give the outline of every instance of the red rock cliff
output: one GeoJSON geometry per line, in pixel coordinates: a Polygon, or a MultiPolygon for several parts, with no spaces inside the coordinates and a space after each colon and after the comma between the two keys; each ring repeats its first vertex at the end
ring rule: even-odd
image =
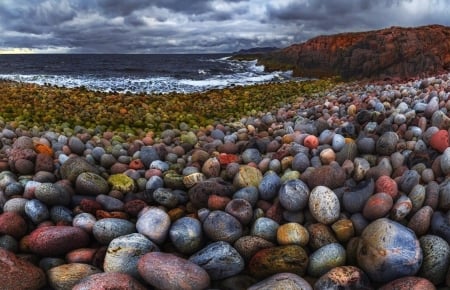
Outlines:
{"type": "Polygon", "coordinates": [[[265,56],[260,61],[270,69],[275,69],[278,61],[283,68],[289,63],[294,70],[294,75],[304,77],[317,77],[340,76],[345,79],[400,77],[408,77],[442,72],[450,70],[450,27],[435,25],[412,28],[395,27],[374,31],[355,33],[346,33],[328,36],[319,36],[301,44],[296,44],[265,56]]]}

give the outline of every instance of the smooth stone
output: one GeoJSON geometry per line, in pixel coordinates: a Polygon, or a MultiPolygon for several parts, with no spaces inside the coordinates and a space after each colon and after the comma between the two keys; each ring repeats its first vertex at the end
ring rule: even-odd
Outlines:
{"type": "Polygon", "coordinates": [[[82,228],[67,226],[49,226],[45,227],[37,228],[28,235],[29,247],[32,252],[42,256],[50,256],[52,257],[61,255],[76,249],[86,247],[90,241],[89,235],[82,228]]]}
{"type": "Polygon", "coordinates": [[[171,226],[169,232],[169,237],[172,243],[177,250],[183,254],[189,255],[199,250],[203,243],[203,235],[202,226],[199,220],[191,217],[182,217],[174,222],[171,226]]]}
{"type": "Polygon", "coordinates": [[[214,281],[213,286],[215,289],[230,290],[245,290],[256,283],[258,283],[256,279],[248,275],[244,274],[238,274],[238,275],[226,278],[222,280],[218,281],[214,281]]]}
{"type": "Polygon", "coordinates": [[[363,209],[362,213],[365,218],[369,220],[374,220],[386,216],[390,211],[393,205],[393,201],[392,197],[388,194],[384,192],[379,192],[369,197],[363,209]]]}
{"type": "Polygon", "coordinates": [[[440,130],[431,136],[431,137],[429,141],[429,145],[434,149],[441,153],[442,153],[450,146],[449,139],[449,134],[447,130],[440,130]]]}
{"type": "Polygon", "coordinates": [[[259,193],[259,197],[264,200],[270,200],[274,198],[276,196],[281,185],[281,180],[279,176],[274,172],[268,171],[263,177],[261,181],[258,186],[259,193]]]}
{"type": "Polygon", "coordinates": [[[381,286],[378,290],[390,290],[394,289],[403,290],[425,290],[423,289],[431,290],[435,290],[436,288],[430,281],[424,278],[419,277],[407,276],[408,277],[404,277],[396,279],[392,281],[381,286]]]}
{"type": "Polygon", "coordinates": [[[52,268],[47,271],[47,276],[49,283],[53,289],[58,290],[72,289],[74,286],[84,278],[97,273],[101,273],[101,270],[94,266],[88,264],[80,263],[72,263],[68,264],[65,264],[58,266],[52,268]]]}
{"type": "Polygon", "coordinates": [[[60,171],[62,179],[67,179],[72,182],[74,183],[79,175],[84,172],[90,172],[98,174],[99,173],[98,169],[89,163],[88,164],[87,160],[81,157],[72,157],[65,161],[60,168],[60,171]]]}
{"type": "Polygon", "coordinates": [[[411,191],[408,195],[412,203],[412,208],[411,212],[414,213],[418,211],[423,206],[426,196],[426,190],[424,186],[420,184],[418,184],[413,187],[411,191]]]}
{"type": "Polygon", "coordinates": [[[42,289],[46,284],[46,278],[45,274],[42,269],[39,268],[24,259],[20,258],[11,252],[4,249],[0,247],[0,263],[1,267],[0,284],[2,289],[42,289]]]}
{"type": "Polygon", "coordinates": [[[54,183],[42,183],[38,185],[35,191],[35,197],[39,200],[48,205],[69,205],[71,200],[71,196],[69,192],[63,190],[54,183]]]}
{"type": "Polygon", "coordinates": [[[92,195],[96,196],[101,194],[106,195],[110,190],[108,183],[104,178],[97,174],[90,172],[84,172],[79,174],[75,182],[75,188],[78,193],[84,195],[92,195]]]}
{"type": "Polygon", "coordinates": [[[420,208],[410,219],[407,225],[407,227],[414,231],[417,237],[418,236],[419,237],[426,234],[429,230],[430,229],[432,216],[434,211],[433,210],[430,206],[425,206],[421,208],[420,208]]]}
{"type": "Polygon", "coordinates": [[[314,289],[319,290],[338,290],[345,289],[372,290],[373,288],[367,275],[360,269],[354,266],[339,266],[332,269],[326,273],[321,276],[314,284],[314,289]]]}
{"type": "Polygon", "coordinates": [[[339,218],[340,210],[340,203],[338,198],[336,194],[329,188],[325,186],[317,186],[312,189],[310,194],[308,203],[311,214],[315,219],[321,223],[326,224],[330,224],[334,222],[339,218]]]}
{"type": "Polygon", "coordinates": [[[105,272],[119,272],[127,274],[138,279],[140,278],[137,268],[139,259],[147,253],[152,252],[159,251],[158,246],[141,234],[136,233],[120,236],[112,240],[109,244],[104,259],[103,268],[105,272]]]}
{"type": "Polygon", "coordinates": [[[17,253],[17,252],[19,248],[19,244],[17,240],[13,237],[9,235],[5,234],[2,234],[0,237],[0,247],[13,253],[17,253]]]}
{"type": "Polygon", "coordinates": [[[71,137],[70,137],[68,141],[68,145],[71,151],[76,154],[82,156],[85,149],[85,144],[77,137],[73,136],[71,137]]]}
{"type": "Polygon", "coordinates": [[[256,220],[251,227],[250,232],[251,235],[260,237],[272,242],[276,241],[277,232],[279,225],[277,222],[272,219],[265,217],[261,217],[257,219],[256,220]]]}
{"type": "Polygon", "coordinates": [[[386,132],[380,136],[376,143],[376,152],[380,155],[388,156],[395,152],[397,144],[399,140],[399,139],[398,135],[394,132],[386,132]]]}
{"type": "Polygon", "coordinates": [[[423,254],[418,240],[413,232],[404,226],[394,221],[384,218],[380,218],[368,225],[363,232],[357,250],[357,257],[359,265],[373,281],[383,283],[405,276],[414,275],[419,271],[422,261],[423,254]]]}
{"type": "Polygon", "coordinates": [[[398,186],[395,180],[388,176],[384,175],[378,178],[375,183],[375,192],[380,193],[378,192],[383,192],[389,194],[395,200],[398,196],[398,186]]]}
{"type": "Polygon", "coordinates": [[[447,210],[450,209],[450,179],[446,179],[440,184],[439,195],[439,199],[438,208],[443,210],[447,210]]]}
{"type": "Polygon", "coordinates": [[[341,165],[347,160],[354,161],[358,153],[358,151],[357,146],[355,142],[352,141],[348,143],[345,143],[343,148],[338,152],[336,154],[336,159],[337,163],[341,165]]]}
{"type": "Polygon", "coordinates": [[[337,243],[332,243],[324,246],[320,248],[314,252],[310,254],[309,259],[307,270],[308,275],[315,277],[319,277],[321,276],[333,268],[345,265],[346,259],[346,252],[345,248],[341,245],[337,243]]]}
{"type": "Polygon", "coordinates": [[[345,144],[345,137],[339,134],[335,134],[333,137],[332,142],[332,146],[333,150],[337,152],[343,149],[343,148],[345,144]]]}
{"type": "Polygon", "coordinates": [[[136,189],[135,181],[130,177],[125,174],[121,173],[115,173],[117,174],[113,174],[108,177],[107,182],[109,185],[111,190],[117,190],[124,193],[132,192],[136,189]]]}
{"type": "Polygon", "coordinates": [[[101,273],[93,274],[83,279],[76,284],[71,290],[100,290],[121,289],[140,290],[144,290],[149,289],[138,281],[131,276],[120,272],[108,273],[101,273]]]}
{"type": "Polygon", "coordinates": [[[248,288],[248,290],[311,290],[313,289],[309,283],[304,279],[298,275],[291,273],[279,273],[271,276],[255,284],[248,288]]]}
{"type": "Polygon", "coordinates": [[[300,152],[295,155],[291,165],[292,169],[300,172],[304,172],[310,165],[311,167],[310,159],[306,153],[300,152]]]}
{"type": "Polygon", "coordinates": [[[161,209],[154,207],[149,207],[151,208],[143,209],[136,223],[136,228],[138,232],[144,235],[157,244],[162,244],[166,239],[168,235],[169,230],[171,223],[169,215],[161,209]]]}
{"type": "Polygon", "coordinates": [[[99,242],[104,245],[108,245],[110,242],[116,238],[136,232],[135,224],[127,220],[116,218],[105,218],[100,220],[99,220],[94,224],[92,233],[95,239],[99,242]]]}
{"type": "Polygon", "coordinates": [[[165,171],[169,170],[170,166],[168,163],[160,160],[155,160],[151,162],[148,168],[151,169],[157,169],[161,171],[161,172],[165,172],[165,171]]]}
{"type": "Polygon", "coordinates": [[[0,234],[9,235],[17,239],[19,239],[26,235],[27,231],[27,224],[25,219],[19,213],[10,211],[6,211],[0,215],[0,234]]]}
{"type": "Polygon", "coordinates": [[[251,275],[259,279],[267,277],[278,273],[289,272],[302,276],[305,274],[309,260],[308,255],[302,247],[297,245],[289,245],[285,246],[279,246],[263,249],[257,252],[251,259],[248,265],[249,270],[251,275]]]}
{"type": "Polygon", "coordinates": [[[438,236],[432,235],[423,235],[419,240],[423,253],[423,260],[422,265],[417,275],[427,279],[435,285],[438,285],[445,282],[446,276],[447,271],[450,263],[450,246],[445,240],[438,236]]]}
{"type": "Polygon", "coordinates": [[[253,210],[252,206],[250,202],[244,199],[240,198],[235,198],[228,202],[225,208],[225,212],[226,212],[236,218],[244,226],[250,223],[253,217],[253,210]]]}
{"type": "Polygon", "coordinates": [[[210,283],[210,279],[207,272],[203,268],[192,262],[183,258],[174,255],[174,254],[158,252],[152,252],[146,254],[139,260],[137,269],[141,277],[149,284],[157,289],[205,289],[209,287],[210,283]]]}
{"type": "Polygon", "coordinates": [[[277,230],[277,241],[279,245],[286,245],[295,244],[304,247],[308,244],[309,240],[309,233],[305,227],[298,223],[290,222],[291,223],[286,223],[279,226],[277,230]]]}
{"type": "Polygon", "coordinates": [[[231,245],[223,241],[218,241],[210,244],[200,250],[189,257],[189,261],[190,261],[202,267],[208,273],[211,280],[219,280],[236,275],[244,269],[245,265],[244,259],[242,257],[231,245]]]}
{"type": "Polygon", "coordinates": [[[36,225],[37,225],[44,221],[49,219],[50,217],[50,213],[46,205],[42,202],[36,199],[31,199],[33,200],[28,200],[25,205],[25,213],[30,220],[36,225]]]}
{"type": "Polygon", "coordinates": [[[65,259],[60,258],[48,257],[43,257],[39,262],[39,266],[42,270],[47,271],[52,268],[58,266],[62,265],[67,263],[65,259]]]}
{"type": "Polygon", "coordinates": [[[216,241],[224,241],[230,243],[232,243],[242,236],[242,231],[243,231],[241,223],[237,219],[231,215],[223,211],[217,210],[211,212],[206,218],[203,222],[203,229],[205,233],[211,240],[216,241]]]}
{"type": "Polygon", "coordinates": [[[275,244],[267,240],[257,236],[243,236],[236,241],[233,246],[246,261],[250,260],[253,255],[257,252],[262,249],[271,247],[275,246],[275,244]]]}
{"type": "Polygon", "coordinates": [[[450,172],[450,147],[446,148],[448,149],[445,149],[440,160],[440,167],[442,171],[445,175],[448,175],[450,172]]]}
{"type": "Polygon", "coordinates": [[[161,159],[155,147],[149,146],[143,146],[140,150],[139,157],[145,166],[145,168],[149,168],[150,165],[153,161],[161,159]]]}
{"type": "Polygon", "coordinates": [[[448,243],[450,243],[450,223],[447,215],[440,211],[435,211],[432,216],[431,225],[431,233],[441,237],[442,238],[448,243]]]}
{"type": "Polygon", "coordinates": [[[361,154],[371,154],[375,152],[376,144],[375,140],[372,138],[366,137],[362,137],[364,138],[359,139],[356,141],[357,147],[358,152],[361,154]]]}
{"type": "Polygon", "coordinates": [[[202,182],[198,183],[188,190],[188,195],[189,199],[192,204],[196,209],[207,208],[209,195],[213,193],[219,196],[232,196],[235,190],[231,184],[227,182],[220,178],[211,178],[202,182]]]}
{"type": "Polygon", "coordinates": [[[298,179],[293,179],[295,180],[290,180],[284,183],[281,187],[279,191],[278,196],[280,203],[286,210],[291,211],[298,211],[304,209],[308,204],[309,197],[310,195],[310,191],[307,185],[302,181],[298,179]]]}
{"type": "Polygon", "coordinates": [[[251,162],[258,164],[262,159],[261,153],[260,153],[258,149],[252,148],[247,148],[242,152],[241,157],[244,164],[253,163],[251,162]]]}
{"type": "Polygon", "coordinates": [[[179,202],[177,196],[172,189],[168,188],[160,187],[153,191],[152,198],[153,196],[153,200],[159,204],[168,208],[173,208],[177,206],[179,202]]]}
{"type": "Polygon", "coordinates": [[[420,175],[417,171],[413,170],[406,170],[400,178],[399,182],[398,182],[400,190],[407,194],[409,194],[416,185],[419,184],[420,180],[420,175]]]}
{"type": "Polygon", "coordinates": [[[124,208],[124,202],[114,197],[108,195],[100,194],[101,195],[97,195],[95,200],[100,204],[103,208],[104,209],[108,211],[122,211],[124,208]]]}
{"type": "Polygon", "coordinates": [[[309,234],[309,244],[308,244],[311,249],[316,250],[328,244],[335,243],[339,242],[338,241],[332,231],[330,227],[322,223],[314,223],[306,226],[307,229],[309,234]]]}
{"type": "Polygon", "coordinates": [[[329,165],[325,165],[314,169],[311,175],[307,178],[306,182],[311,190],[312,189],[317,186],[325,186],[331,189],[335,189],[344,185],[346,178],[346,173],[337,162],[333,162],[329,165]]]}
{"type": "Polygon", "coordinates": [[[233,185],[238,189],[249,186],[253,186],[258,187],[260,183],[263,178],[261,171],[257,168],[246,165],[242,165],[241,167],[240,165],[239,171],[235,176],[233,180],[233,185]]]}
{"type": "Polygon", "coordinates": [[[93,227],[97,220],[96,219],[92,214],[83,212],[84,213],[77,214],[73,219],[72,224],[74,227],[78,227],[84,230],[88,233],[92,233],[93,227]]]}
{"type": "Polygon", "coordinates": [[[391,210],[390,214],[390,218],[396,221],[401,221],[407,217],[411,211],[412,209],[412,202],[409,197],[405,195],[401,195],[396,201],[391,210]]]}
{"type": "Polygon", "coordinates": [[[365,179],[366,175],[370,168],[370,164],[369,163],[366,159],[357,157],[357,158],[354,159],[354,170],[353,177],[355,181],[360,181],[364,179],[365,179]]]}
{"type": "Polygon", "coordinates": [[[159,176],[153,175],[155,176],[151,176],[147,181],[145,187],[146,192],[151,193],[152,193],[157,189],[163,187],[164,187],[164,180],[159,176]]]}
{"type": "Polygon", "coordinates": [[[355,230],[354,225],[351,219],[343,218],[344,219],[340,219],[331,225],[331,228],[336,237],[339,241],[344,243],[351,239],[355,234],[355,230]]]}

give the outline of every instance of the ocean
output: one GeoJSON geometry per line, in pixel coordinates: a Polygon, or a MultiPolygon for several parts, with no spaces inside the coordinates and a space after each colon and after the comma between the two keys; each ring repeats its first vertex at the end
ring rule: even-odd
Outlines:
{"type": "Polygon", "coordinates": [[[293,72],[265,72],[263,66],[259,66],[256,61],[232,61],[229,54],[147,54],[143,55],[133,54],[30,54],[12,55],[0,55],[0,79],[10,80],[40,84],[48,84],[63,87],[84,87],[91,90],[108,92],[153,93],[165,93],[174,92],[189,93],[224,88],[232,86],[247,85],[275,81],[283,81],[291,78],[293,72]]]}

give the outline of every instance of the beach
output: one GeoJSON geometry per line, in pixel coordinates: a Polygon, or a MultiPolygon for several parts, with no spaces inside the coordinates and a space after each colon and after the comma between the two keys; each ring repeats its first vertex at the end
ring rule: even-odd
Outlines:
{"type": "Polygon", "coordinates": [[[189,93],[139,94],[91,91],[85,88],[70,88],[0,81],[0,262],[5,265],[0,283],[10,289],[106,289],[112,285],[133,289],[294,289],[434,289],[450,287],[450,218],[450,189],[447,176],[450,172],[449,115],[450,74],[399,80],[344,82],[335,79],[277,82],[189,93]]]}

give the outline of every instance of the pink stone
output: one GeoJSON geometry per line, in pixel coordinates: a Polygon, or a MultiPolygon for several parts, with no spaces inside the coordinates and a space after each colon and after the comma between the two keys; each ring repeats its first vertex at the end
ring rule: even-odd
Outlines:
{"type": "Polygon", "coordinates": [[[65,226],[49,226],[47,227],[38,228],[29,234],[29,247],[32,252],[42,256],[57,256],[65,254],[73,250],[85,247],[90,243],[89,235],[82,229],[77,227],[65,226]]]}

